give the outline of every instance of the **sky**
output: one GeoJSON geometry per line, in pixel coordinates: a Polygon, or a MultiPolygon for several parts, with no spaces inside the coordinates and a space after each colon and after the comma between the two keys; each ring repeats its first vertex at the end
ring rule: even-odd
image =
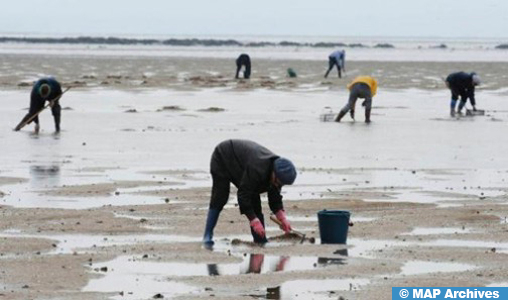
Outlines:
{"type": "Polygon", "coordinates": [[[365,0],[359,1],[327,0],[130,0],[18,0],[5,2],[0,11],[0,33],[56,35],[110,35],[211,36],[266,35],[281,36],[348,36],[429,37],[508,38],[508,1],[504,0],[365,0]]]}

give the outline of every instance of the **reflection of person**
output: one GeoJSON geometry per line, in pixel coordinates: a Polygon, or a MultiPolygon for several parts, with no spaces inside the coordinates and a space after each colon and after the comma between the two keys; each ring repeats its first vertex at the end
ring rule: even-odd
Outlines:
{"type": "Polygon", "coordinates": [[[279,259],[279,261],[276,266],[275,270],[276,272],[280,271],[284,271],[285,269],[286,263],[289,261],[290,257],[286,256],[281,256],[279,259]]]}
{"type": "Polygon", "coordinates": [[[329,73],[333,68],[335,66],[337,67],[338,73],[338,77],[341,78],[342,76],[342,71],[345,71],[345,50],[339,50],[335,51],[329,55],[329,67],[325,74],[326,79],[329,74],[329,73]]]}
{"type": "Polygon", "coordinates": [[[246,215],[249,221],[254,242],[259,243],[266,243],[264,224],[260,197],[260,193],[267,192],[270,209],[283,224],[282,229],[286,232],[290,232],[291,228],[283,208],[281,189],[282,185],[292,185],[297,175],[294,165],[287,159],[278,156],[266,148],[252,141],[244,140],[226,140],[218,145],[213,152],[211,160],[211,173],[213,182],[211,198],[203,241],[207,245],[213,245],[213,232],[221,211],[228,200],[231,182],[238,188],[237,195],[240,213],[246,215]]]}
{"type": "Polygon", "coordinates": [[[249,263],[249,267],[247,271],[247,273],[249,273],[260,274],[261,272],[264,260],[264,254],[251,254],[250,256],[249,263]]]}
{"type": "Polygon", "coordinates": [[[245,54],[242,54],[237,58],[236,63],[237,68],[235,78],[238,79],[239,77],[239,73],[242,67],[245,67],[245,69],[243,73],[245,79],[249,79],[251,74],[251,63],[249,55],[245,54]]]}
{"type": "Polygon", "coordinates": [[[359,76],[354,79],[348,86],[350,93],[348,102],[341,110],[335,120],[336,122],[340,122],[340,121],[349,110],[350,112],[351,118],[354,119],[355,107],[356,102],[358,98],[366,99],[362,104],[362,106],[365,106],[365,122],[370,123],[370,118],[372,103],[372,97],[376,96],[377,88],[377,81],[373,77],[367,76],[359,76]]]}
{"type": "MultiPolygon", "coordinates": [[[[54,119],[56,132],[60,132],[60,121],[61,107],[59,104],[58,98],[62,93],[61,86],[58,81],[51,77],[39,79],[34,85],[31,92],[30,108],[28,113],[17,126],[14,131],[19,131],[24,124],[23,123],[27,121],[37,113],[44,108],[45,102],[55,100],[51,108],[54,119]]],[[[39,122],[38,115],[33,120],[35,123],[35,132],[38,132],[40,127],[39,122]]]]}
{"type": "Polygon", "coordinates": [[[220,274],[218,270],[218,268],[217,264],[207,264],[208,275],[211,276],[219,276],[220,274]]]}
{"type": "Polygon", "coordinates": [[[476,111],[475,92],[475,86],[479,85],[481,81],[478,75],[474,73],[457,72],[449,75],[446,79],[446,86],[450,89],[451,93],[450,115],[455,117],[455,111],[456,103],[460,94],[461,100],[457,110],[457,113],[461,114],[461,110],[465,105],[469,97],[469,99],[474,111],[476,111]]]}

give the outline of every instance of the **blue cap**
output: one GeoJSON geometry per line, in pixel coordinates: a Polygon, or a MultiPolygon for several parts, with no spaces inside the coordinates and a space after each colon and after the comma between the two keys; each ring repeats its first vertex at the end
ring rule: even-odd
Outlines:
{"type": "Polygon", "coordinates": [[[295,181],[297,174],[295,167],[291,161],[287,159],[283,158],[277,158],[274,162],[274,171],[275,175],[280,182],[284,185],[291,185],[295,181]]]}

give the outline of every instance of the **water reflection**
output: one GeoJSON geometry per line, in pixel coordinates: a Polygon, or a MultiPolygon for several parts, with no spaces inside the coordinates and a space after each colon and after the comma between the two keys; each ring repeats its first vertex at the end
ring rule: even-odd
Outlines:
{"type": "MultiPolygon", "coordinates": [[[[142,257],[120,256],[110,261],[97,263],[90,267],[93,272],[99,272],[103,276],[92,279],[84,290],[89,291],[132,291],[134,284],[138,287],[137,283],[142,283],[150,288],[143,288],[143,292],[158,293],[163,291],[169,295],[174,295],[178,292],[169,292],[165,289],[158,290],[162,284],[172,283],[179,284],[178,278],[193,276],[220,276],[250,274],[264,274],[278,272],[283,272],[316,270],[320,268],[337,268],[345,264],[347,259],[343,257],[320,257],[278,256],[259,254],[232,254],[241,258],[242,262],[214,264],[179,262],[166,262],[156,261],[142,257]],[[96,271],[103,267],[109,268],[107,273],[96,271]]],[[[267,299],[291,299],[295,293],[302,293],[302,286],[296,282],[286,282],[279,287],[267,288],[267,299]]],[[[328,290],[342,289],[342,285],[346,286],[346,282],[334,281],[324,287],[328,290]]],[[[318,286],[317,281],[312,281],[311,283],[318,286]]],[[[351,283],[348,279],[347,286],[351,283]]]]}
{"type": "Polygon", "coordinates": [[[344,256],[346,256],[347,258],[348,254],[348,250],[346,247],[345,249],[341,249],[337,250],[334,252],[332,253],[334,254],[344,256]]]}
{"type": "MultiPolygon", "coordinates": [[[[239,264],[225,264],[221,265],[215,264],[207,264],[208,275],[210,276],[250,274],[261,274],[277,272],[311,270],[317,268],[321,268],[336,265],[344,265],[347,263],[346,258],[340,257],[302,257],[280,256],[273,256],[261,254],[250,254],[248,258],[244,258],[243,262],[239,264]]],[[[188,264],[187,268],[199,268],[199,265],[188,264]]],[[[195,275],[199,276],[199,272],[195,272],[195,275]]]]}
{"type": "Polygon", "coordinates": [[[60,167],[56,165],[31,165],[29,171],[31,179],[30,181],[32,186],[36,188],[41,188],[51,186],[55,186],[59,185],[60,181],[60,167]]]}
{"type": "Polygon", "coordinates": [[[358,289],[362,286],[368,284],[370,280],[364,279],[354,279],[350,278],[348,279],[334,279],[312,280],[297,280],[284,282],[280,286],[272,287],[268,287],[266,290],[266,295],[262,299],[280,300],[285,299],[331,299],[330,295],[333,295],[333,299],[337,299],[339,297],[341,291],[349,291],[358,289]]]}
{"type": "Polygon", "coordinates": [[[267,299],[271,299],[276,300],[281,299],[281,286],[276,286],[278,287],[271,287],[267,288],[266,300],[267,299]]]}

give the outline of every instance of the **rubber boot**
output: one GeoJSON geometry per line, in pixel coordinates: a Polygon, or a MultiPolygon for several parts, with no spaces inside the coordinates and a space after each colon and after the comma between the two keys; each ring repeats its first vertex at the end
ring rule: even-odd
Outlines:
{"type": "MultiPolygon", "coordinates": [[[[266,237],[266,231],[265,233],[265,237],[261,237],[251,229],[251,233],[253,237],[254,242],[260,244],[264,244],[268,242],[267,238],[266,237]]],[[[264,221],[264,216],[265,215],[261,214],[256,215],[263,225],[264,228],[266,229],[264,221]]]]}
{"type": "Polygon", "coordinates": [[[341,110],[337,116],[335,120],[335,122],[340,122],[342,118],[346,115],[347,111],[343,111],[341,110]]]}
{"type": "Polygon", "coordinates": [[[450,105],[450,115],[451,117],[455,117],[455,109],[457,101],[452,99],[450,105]]]}
{"type": "Polygon", "coordinates": [[[208,214],[205,228],[205,232],[203,238],[203,243],[207,246],[213,246],[214,242],[213,241],[213,231],[217,223],[219,216],[220,212],[218,209],[210,208],[208,212],[208,214]]]}
{"type": "Polygon", "coordinates": [[[371,109],[369,108],[365,110],[365,123],[369,123],[371,122],[370,117],[371,113],[371,109]]]}

